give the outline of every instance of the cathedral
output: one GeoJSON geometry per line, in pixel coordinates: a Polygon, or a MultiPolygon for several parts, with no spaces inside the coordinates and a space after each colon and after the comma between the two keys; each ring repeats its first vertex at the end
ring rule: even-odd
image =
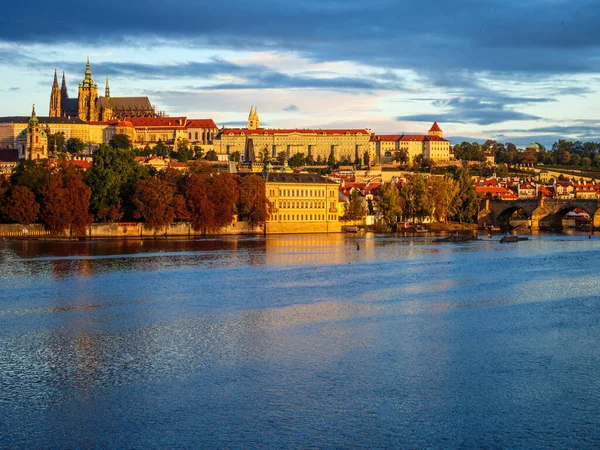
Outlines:
{"type": "Polygon", "coordinates": [[[101,121],[105,122],[112,119],[120,119],[136,117],[157,117],[158,115],[147,97],[111,97],[108,79],[106,76],[105,96],[98,96],[98,86],[93,80],[90,66],[89,57],[86,64],[85,77],[79,85],[77,98],[69,98],[64,71],[62,78],[62,86],[59,87],[56,69],[54,76],[54,80],[51,92],[49,113],[50,117],[75,117],[87,122],[101,121]]]}

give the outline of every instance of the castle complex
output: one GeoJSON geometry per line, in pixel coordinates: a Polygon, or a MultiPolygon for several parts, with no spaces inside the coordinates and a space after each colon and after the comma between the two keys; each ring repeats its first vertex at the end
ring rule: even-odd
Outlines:
{"type": "Polygon", "coordinates": [[[111,97],[108,78],[106,75],[105,96],[98,96],[98,87],[92,77],[89,57],[86,64],[85,76],[83,81],[79,83],[77,99],[69,97],[64,71],[62,79],[62,85],[59,89],[57,74],[55,70],[53,83],[50,98],[49,117],[76,117],[83,121],[107,121],[113,119],[123,119],[127,117],[157,117],[156,111],[147,97],[111,97]]]}

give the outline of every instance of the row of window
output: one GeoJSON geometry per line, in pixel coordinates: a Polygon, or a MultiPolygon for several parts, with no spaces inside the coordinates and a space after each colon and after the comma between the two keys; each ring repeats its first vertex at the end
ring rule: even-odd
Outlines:
{"type": "MultiPolygon", "coordinates": [[[[321,190],[314,190],[292,189],[283,189],[279,192],[281,197],[325,197],[325,192],[321,190]]],[[[269,189],[269,197],[274,197],[276,194],[276,189],[269,189]]],[[[335,191],[331,189],[330,193],[330,197],[333,197],[335,195],[335,191]]]]}
{"type": "Polygon", "coordinates": [[[313,201],[280,201],[278,206],[282,209],[320,209],[325,208],[325,202],[319,201],[311,202],[313,201]]]}
{"type": "Polygon", "coordinates": [[[336,215],[315,214],[317,215],[309,214],[281,214],[279,215],[275,214],[268,219],[271,221],[324,221],[326,216],[328,221],[334,220],[338,219],[336,215]]]}

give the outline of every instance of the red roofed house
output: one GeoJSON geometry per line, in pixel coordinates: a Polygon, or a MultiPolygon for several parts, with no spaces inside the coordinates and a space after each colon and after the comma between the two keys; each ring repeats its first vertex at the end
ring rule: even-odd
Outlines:
{"type": "Polygon", "coordinates": [[[207,145],[212,143],[218,132],[218,129],[215,123],[212,119],[196,119],[192,120],[189,120],[186,125],[186,130],[188,134],[187,138],[190,143],[194,145],[207,145]]]}
{"type": "Polygon", "coordinates": [[[446,161],[450,160],[450,142],[443,138],[443,133],[437,122],[434,122],[427,135],[413,134],[389,135],[376,135],[375,138],[379,144],[377,148],[378,152],[378,157],[381,162],[391,162],[394,157],[394,153],[401,150],[405,150],[411,162],[414,161],[417,156],[421,155],[426,159],[434,161],[446,161]]]}

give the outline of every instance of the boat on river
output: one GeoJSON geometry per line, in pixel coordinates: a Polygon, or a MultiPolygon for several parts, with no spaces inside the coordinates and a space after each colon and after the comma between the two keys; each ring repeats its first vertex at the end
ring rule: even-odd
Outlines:
{"type": "Polygon", "coordinates": [[[433,242],[437,243],[444,242],[449,242],[453,243],[482,240],[475,236],[461,235],[452,235],[446,237],[434,239],[433,242]]]}
{"type": "Polygon", "coordinates": [[[529,240],[529,238],[527,237],[520,237],[517,235],[507,235],[509,236],[505,236],[499,241],[502,243],[510,243],[529,240]]]}

